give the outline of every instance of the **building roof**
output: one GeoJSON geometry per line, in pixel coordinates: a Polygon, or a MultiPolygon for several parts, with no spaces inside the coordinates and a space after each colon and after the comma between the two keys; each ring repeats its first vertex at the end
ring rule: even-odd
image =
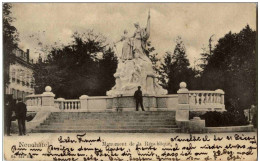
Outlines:
{"type": "Polygon", "coordinates": [[[16,62],[33,70],[34,69],[34,65],[32,61],[31,59],[30,61],[29,50],[26,51],[28,52],[25,52],[19,48],[14,51],[13,52],[11,55],[16,62]],[[19,53],[21,54],[17,54],[17,51],[21,51],[19,53]]]}

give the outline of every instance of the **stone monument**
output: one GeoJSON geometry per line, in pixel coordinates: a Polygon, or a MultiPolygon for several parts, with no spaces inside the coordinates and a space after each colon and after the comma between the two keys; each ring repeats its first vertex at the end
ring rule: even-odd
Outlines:
{"type": "Polygon", "coordinates": [[[116,82],[115,86],[109,91],[107,91],[107,96],[119,96],[117,95],[125,96],[129,96],[133,95],[138,86],[142,87],[143,94],[147,96],[163,95],[167,94],[167,90],[163,89],[158,83],[155,72],[152,67],[152,61],[148,58],[147,54],[148,52],[146,47],[147,41],[150,36],[150,11],[148,15],[147,25],[145,28],[141,28],[138,22],[134,24],[136,29],[133,35],[129,37],[127,31],[125,30],[123,35],[119,42],[123,42],[122,52],[119,57],[119,61],[117,69],[114,75],[116,82]]]}

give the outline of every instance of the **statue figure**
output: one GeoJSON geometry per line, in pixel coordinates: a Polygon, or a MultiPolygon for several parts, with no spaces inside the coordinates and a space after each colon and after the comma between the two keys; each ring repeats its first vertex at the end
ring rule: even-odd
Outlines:
{"type": "Polygon", "coordinates": [[[134,40],[133,41],[134,46],[133,47],[133,53],[135,58],[140,58],[146,61],[150,61],[150,60],[146,55],[147,51],[146,47],[146,43],[148,39],[150,36],[150,13],[148,16],[147,24],[146,28],[141,28],[138,22],[134,24],[136,28],[135,32],[133,36],[134,40]]]}
{"type": "Polygon", "coordinates": [[[147,41],[150,36],[150,13],[149,13],[147,22],[147,26],[144,28],[140,27],[139,23],[134,23],[136,29],[132,37],[128,37],[128,33],[125,29],[124,34],[120,40],[113,45],[119,42],[123,42],[123,44],[121,56],[119,56],[119,61],[116,73],[115,72],[114,76],[116,80],[116,84],[111,90],[107,92],[107,95],[133,95],[133,94],[138,86],[143,86],[143,94],[150,95],[156,95],[167,94],[167,91],[162,88],[158,83],[155,72],[152,67],[152,63],[147,54],[149,53],[146,48],[147,41]]]}
{"type": "Polygon", "coordinates": [[[133,59],[133,42],[129,36],[128,35],[128,31],[126,30],[125,29],[124,34],[121,38],[120,41],[124,41],[123,44],[122,51],[122,55],[121,53],[120,59],[124,62],[125,60],[129,60],[133,59]]]}

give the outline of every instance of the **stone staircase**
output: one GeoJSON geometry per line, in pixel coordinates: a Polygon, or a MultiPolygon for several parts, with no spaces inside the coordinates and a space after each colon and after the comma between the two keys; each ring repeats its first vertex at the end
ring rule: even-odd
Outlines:
{"type": "Polygon", "coordinates": [[[38,133],[75,133],[79,132],[116,133],[173,133],[180,132],[180,130],[177,126],[175,120],[175,111],[130,111],[128,112],[91,112],[55,112],[51,113],[49,117],[42,123],[31,132],[38,133]]]}

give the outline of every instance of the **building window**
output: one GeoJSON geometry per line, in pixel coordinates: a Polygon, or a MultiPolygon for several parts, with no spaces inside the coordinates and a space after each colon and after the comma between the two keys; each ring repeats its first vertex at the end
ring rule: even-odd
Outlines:
{"type": "Polygon", "coordinates": [[[15,80],[15,77],[16,71],[17,70],[13,69],[11,71],[11,76],[12,80],[16,81],[15,80]]]}
{"type": "Polygon", "coordinates": [[[13,98],[16,99],[17,99],[17,92],[14,88],[13,90],[13,98]]]}

